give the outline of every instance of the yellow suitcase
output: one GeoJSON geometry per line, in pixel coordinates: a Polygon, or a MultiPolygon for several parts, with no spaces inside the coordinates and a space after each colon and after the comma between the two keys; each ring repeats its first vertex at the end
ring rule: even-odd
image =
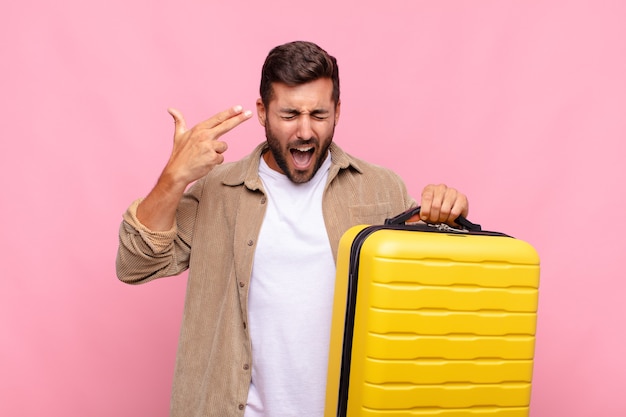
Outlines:
{"type": "Polygon", "coordinates": [[[479,226],[459,218],[471,231],[420,225],[405,225],[404,221],[420,208],[400,215],[381,226],[356,226],[346,232],[340,242],[329,358],[325,417],[479,417],[528,417],[534,352],[539,275],[539,258],[533,247],[526,242],[498,233],[479,231],[479,226]]]}

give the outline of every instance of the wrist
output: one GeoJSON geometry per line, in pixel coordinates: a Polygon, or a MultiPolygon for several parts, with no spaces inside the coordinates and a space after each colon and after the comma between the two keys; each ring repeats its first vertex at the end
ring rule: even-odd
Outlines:
{"type": "Polygon", "coordinates": [[[160,194],[169,195],[175,198],[180,198],[184,193],[186,189],[191,182],[193,182],[182,176],[178,175],[174,172],[167,169],[167,166],[160,176],[155,187],[159,190],[160,194]]]}

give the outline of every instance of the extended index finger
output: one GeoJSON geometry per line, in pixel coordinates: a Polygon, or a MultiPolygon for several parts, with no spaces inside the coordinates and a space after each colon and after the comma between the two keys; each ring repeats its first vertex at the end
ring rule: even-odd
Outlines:
{"type": "Polygon", "coordinates": [[[197,125],[198,128],[209,129],[216,131],[215,139],[219,138],[222,135],[231,130],[248,119],[252,116],[252,112],[249,109],[244,111],[242,106],[237,105],[216,114],[197,125]]]}

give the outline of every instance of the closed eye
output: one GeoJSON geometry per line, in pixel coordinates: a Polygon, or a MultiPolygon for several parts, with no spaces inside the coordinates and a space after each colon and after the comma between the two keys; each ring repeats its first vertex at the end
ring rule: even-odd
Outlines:
{"type": "Polygon", "coordinates": [[[315,111],[311,113],[311,115],[312,117],[317,120],[324,120],[328,118],[329,116],[329,112],[325,111],[315,111]]]}
{"type": "MultiPolygon", "coordinates": [[[[294,120],[304,114],[300,112],[293,110],[285,110],[280,112],[280,119],[287,121],[294,120]]],[[[323,110],[316,110],[309,113],[309,116],[316,120],[321,121],[328,119],[330,115],[329,111],[323,110]]]]}
{"type": "Polygon", "coordinates": [[[301,113],[294,109],[284,108],[286,109],[281,109],[280,113],[279,111],[279,116],[284,120],[293,120],[299,116],[300,114],[301,113]]]}

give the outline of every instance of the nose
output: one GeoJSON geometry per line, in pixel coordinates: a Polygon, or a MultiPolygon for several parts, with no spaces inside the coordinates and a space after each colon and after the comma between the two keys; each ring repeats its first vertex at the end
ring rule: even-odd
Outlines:
{"type": "Polygon", "coordinates": [[[298,118],[297,135],[298,139],[308,140],[312,138],[313,136],[310,117],[307,115],[303,115],[298,118]]]}

